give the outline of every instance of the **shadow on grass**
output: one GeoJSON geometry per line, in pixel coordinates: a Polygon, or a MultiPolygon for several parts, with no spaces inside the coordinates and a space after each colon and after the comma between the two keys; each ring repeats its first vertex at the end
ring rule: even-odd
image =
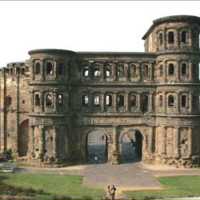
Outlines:
{"type": "MultiPolygon", "coordinates": [[[[42,200],[42,198],[43,196],[45,200],[81,200],[93,200],[93,198],[89,196],[85,196],[80,198],[76,198],[64,195],[53,195],[49,193],[45,192],[42,189],[36,190],[32,188],[25,188],[12,186],[5,183],[4,184],[4,180],[8,179],[6,176],[2,175],[0,175],[0,200],[1,200],[1,196],[7,196],[7,200],[15,199],[14,197],[18,197],[16,199],[31,200],[29,199],[38,200],[38,196],[42,200]],[[24,198],[19,198],[22,197],[24,198]]],[[[5,199],[4,197],[3,199],[5,199]]]]}

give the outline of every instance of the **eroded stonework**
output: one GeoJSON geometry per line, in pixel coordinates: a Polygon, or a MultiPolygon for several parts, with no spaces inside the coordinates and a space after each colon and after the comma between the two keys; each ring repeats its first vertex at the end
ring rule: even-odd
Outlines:
{"type": "Polygon", "coordinates": [[[109,162],[117,164],[129,161],[143,160],[145,162],[155,164],[165,164],[189,167],[200,165],[200,86],[199,74],[200,52],[200,18],[193,16],[171,16],[155,20],[144,36],[145,44],[145,53],[89,52],[75,52],[66,50],[46,49],[29,51],[30,58],[23,63],[11,63],[0,70],[0,148],[1,152],[11,149],[17,159],[27,160],[29,163],[46,165],[67,164],[90,162],[109,162]]]}

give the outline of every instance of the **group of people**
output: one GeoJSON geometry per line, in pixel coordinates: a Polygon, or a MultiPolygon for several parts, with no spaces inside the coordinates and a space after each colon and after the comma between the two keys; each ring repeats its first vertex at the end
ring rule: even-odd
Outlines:
{"type": "Polygon", "coordinates": [[[115,200],[116,190],[117,190],[115,186],[113,184],[112,186],[108,185],[107,192],[107,199],[111,200],[115,200]]]}

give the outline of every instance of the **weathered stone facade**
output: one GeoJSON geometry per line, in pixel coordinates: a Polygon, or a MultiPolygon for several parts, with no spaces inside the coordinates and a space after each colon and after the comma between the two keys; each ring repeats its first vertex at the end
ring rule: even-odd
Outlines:
{"type": "Polygon", "coordinates": [[[0,71],[0,104],[1,108],[0,121],[0,151],[12,149],[17,158],[27,159],[31,162],[49,164],[86,162],[89,158],[89,154],[93,154],[89,150],[89,142],[104,145],[106,151],[96,156],[97,160],[105,153],[104,161],[116,164],[123,162],[123,155],[127,153],[123,146],[127,141],[134,146],[137,157],[148,163],[159,163],[190,167],[200,165],[200,85],[199,74],[200,52],[200,18],[193,16],[171,16],[155,20],[144,36],[145,44],[145,53],[83,52],[75,52],[64,50],[45,49],[29,51],[30,59],[22,63],[11,63],[0,71]]]}

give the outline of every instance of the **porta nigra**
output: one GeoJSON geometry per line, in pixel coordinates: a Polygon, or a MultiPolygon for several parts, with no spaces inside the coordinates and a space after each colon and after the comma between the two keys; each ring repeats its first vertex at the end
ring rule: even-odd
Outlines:
{"type": "Polygon", "coordinates": [[[156,19],[143,37],[145,44],[145,52],[138,53],[132,52],[78,52],[55,49],[42,49],[29,51],[30,58],[24,62],[10,63],[5,67],[0,68],[0,153],[11,149],[15,158],[34,164],[49,165],[85,163],[102,163],[109,162],[113,164],[141,161],[153,164],[165,164],[179,166],[191,167],[200,165],[200,82],[199,78],[200,48],[200,17],[180,15],[156,19]]]}

